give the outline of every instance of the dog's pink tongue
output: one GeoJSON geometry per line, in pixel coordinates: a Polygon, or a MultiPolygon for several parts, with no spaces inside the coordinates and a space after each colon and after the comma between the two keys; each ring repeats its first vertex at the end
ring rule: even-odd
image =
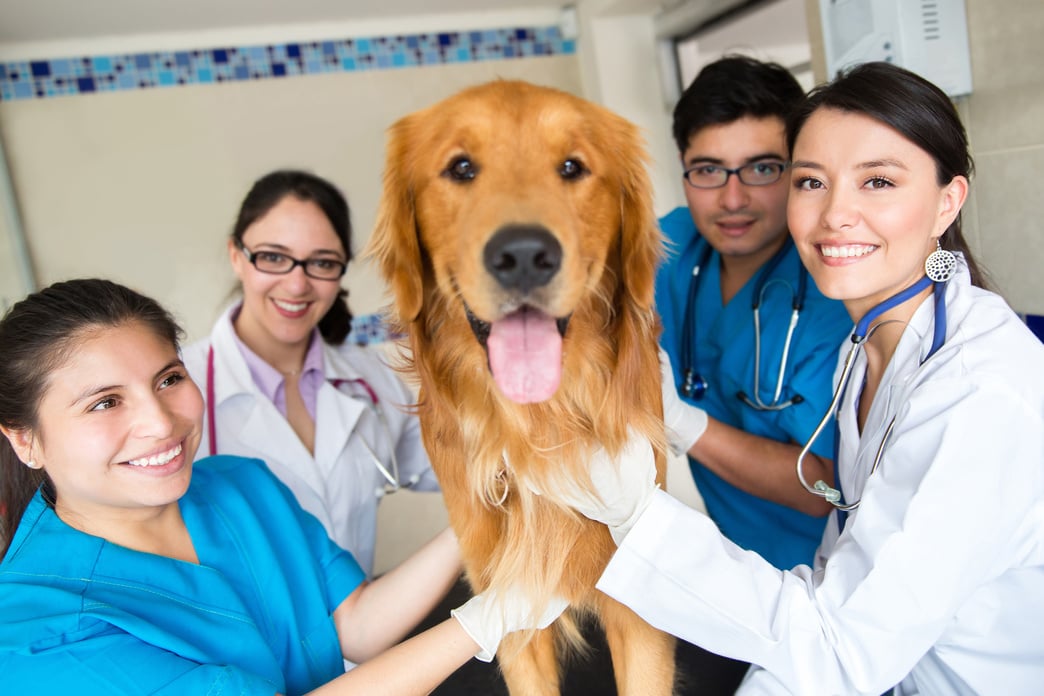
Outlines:
{"type": "Polygon", "coordinates": [[[490,365],[494,379],[504,396],[518,403],[529,403],[545,401],[553,395],[559,384],[561,374],[562,340],[554,319],[536,310],[524,308],[492,324],[487,343],[490,365]]]}

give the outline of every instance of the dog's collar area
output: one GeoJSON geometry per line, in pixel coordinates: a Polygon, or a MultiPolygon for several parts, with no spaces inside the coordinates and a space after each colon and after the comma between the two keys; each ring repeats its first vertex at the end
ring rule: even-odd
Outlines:
{"type": "MultiPolygon", "coordinates": [[[[487,348],[487,344],[491,329],[491,323],[480,319],[474,314],[466,302],[462,301],[463,306],[470,326],[477,340],[483,348],[487,348]]],[[[571,315],[555,319],[557,329],[560,335],[564,338],[567,330],[571,315]]]]}

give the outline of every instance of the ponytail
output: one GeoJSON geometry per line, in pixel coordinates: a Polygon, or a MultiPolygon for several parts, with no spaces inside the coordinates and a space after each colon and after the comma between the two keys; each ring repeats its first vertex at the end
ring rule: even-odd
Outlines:
{"type": "Polygon", "coordinates": [[[326,343],[336,346],[341,345],[347,337],[351,329],[352,315],[347,305],[346,299],[348,294],[346,290],[341,289],[331,307],[318,323],[318,330],[326,343]]]}

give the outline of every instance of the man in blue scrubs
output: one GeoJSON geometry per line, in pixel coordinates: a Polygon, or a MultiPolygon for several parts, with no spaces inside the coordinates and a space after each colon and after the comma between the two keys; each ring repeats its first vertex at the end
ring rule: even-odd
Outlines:
{"type": "MultiPolygon", "coordinates": [[[[787,231],[786,202],[790,183],[784,121],[804,91],[783,67],[733,55],[705,66],[682,96],[674,110],[673,132],[685,171],[683,184],[688,205],[671,212],[659,221],[668,242],[668,258],[658,274],[656,302],[664,324],[661,342],[673,365],[674,382],[683,401],[706,411],[706,426],[680,433],[671,444],[677,454],[688,453],[691,472],[711,518],[734,543],[757,552],[782,570],[812,562],[831,505],[802,488],[794,470],[798,454],[828,407],[832,396],[832,374],[839,348],[851,329],[851,320],[840,303],[822,297],[804,270],[787,231]],[[754,301],[759,300],[759,338],[755,337],[754,301]],[[796,302],[801,308],[789,342],[788,338],[796,302]]],[[[833,431],[823,432],[804,464],[807,479],[832,481],[833,431]]],[[[718,657],[696,667],[695,681],[708,686],[720,667],[722,693],[732,693],[745,666],[718,657]]]]}

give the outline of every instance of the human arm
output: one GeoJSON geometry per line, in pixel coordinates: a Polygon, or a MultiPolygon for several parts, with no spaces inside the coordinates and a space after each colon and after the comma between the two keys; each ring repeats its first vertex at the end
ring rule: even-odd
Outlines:
{"type": "MultiPolygon", "coordinates": [[[[688,449],[687,454],[728,483],[748,493],[812,516],[821,517],[827,515],[833,508],[824,498],[809,493],[801,484],[796,474],[796,463],[803,445],[782,442],[743,431],[713,418],[708,418],[706,430],[702,437],[688,449]]],[[[803,469],[806,481],[822,480],[833,486],[833,461],[809,452],[803,460],[803,469]]]]}
{"type": "Polygon", "coordinates": [[[342,676],[311,692],[311,696],[333,696],[353,694],[381,694],[386,696],[427,694],[479,651],[479,646],[455,619],[451,618],[391,648],[356,667],[342,676]]]}
{"type": "MultiPolygon", "coordinates": [[[[795,693],[881,693],[902,679],[947,630],[972,596],[1014,564],[1032,535],[1032,513],[1041,495],[1042,427],[1040,414],[1002,390],[979,390],[974,394],[955,381],[909,401],[909,413],[938,413],[938,404],[949,404],[944,417],[903,419],[902,413],[888,447],[888,462],[866,483],[861,502],[821,574],[802,566],[783,572],[723,538],[709,519],[656,491],[599,582],[599,588],[659,628],[718,653],[761,665],[795,693]],[[984,462],[1004,462],[1006,476],[984,475],[984,462]],[[984,414],[989,414],[994,437],[981,437],[984,414]]],[[[973,631],[993,625],[995,610],[988,622],[963,629],[973,631]]],[[[1002,607],[1014,600],[997,596],[1002,607]]]]}
{"type": "Polygon", "coordinates": [[[502,638],[516,630],[543,629],[556,619],[568,604],[563,600],[555,597],[540,615],[535,615],[524,596],[511,590],[499,596],[492,592],[478,595],[452,612],[453,617],[385,651],[311,693],[315,696],[330,696],[379,693],[385,696],[409,696],[428,693],[473,656],[486,662],[492,659],[502,638]]]}
{"type": "MultiPolygon", "coordinates": [[[[728,483],[751,494],[814,516],[825,516],[833,508],[823,498],[810,494],[797,479],[795,466],[802,446],[783,442],[746,432],[707,415],[705,411],[681,399],[675,387],[673,368],[666,352],[660,348],[661,382],[665,424],[671,449],[675,455],[688,454],[728,483]]],[[[809,452],[803,463],[806,478],[812,481],[823,480],[833,485],[833,462],[809,452]]]]}
{"type": "Polygon", "coordinates": [[[338,606],[333,614],[344,656],[354,662],[363,662],[381,653],[400,641],[425,617],[429,614],[450,589],[461,574],[461,562],[457,540],[451,529],[446,529],[395,568],[372,581],[361,585],[338,606]]]}

